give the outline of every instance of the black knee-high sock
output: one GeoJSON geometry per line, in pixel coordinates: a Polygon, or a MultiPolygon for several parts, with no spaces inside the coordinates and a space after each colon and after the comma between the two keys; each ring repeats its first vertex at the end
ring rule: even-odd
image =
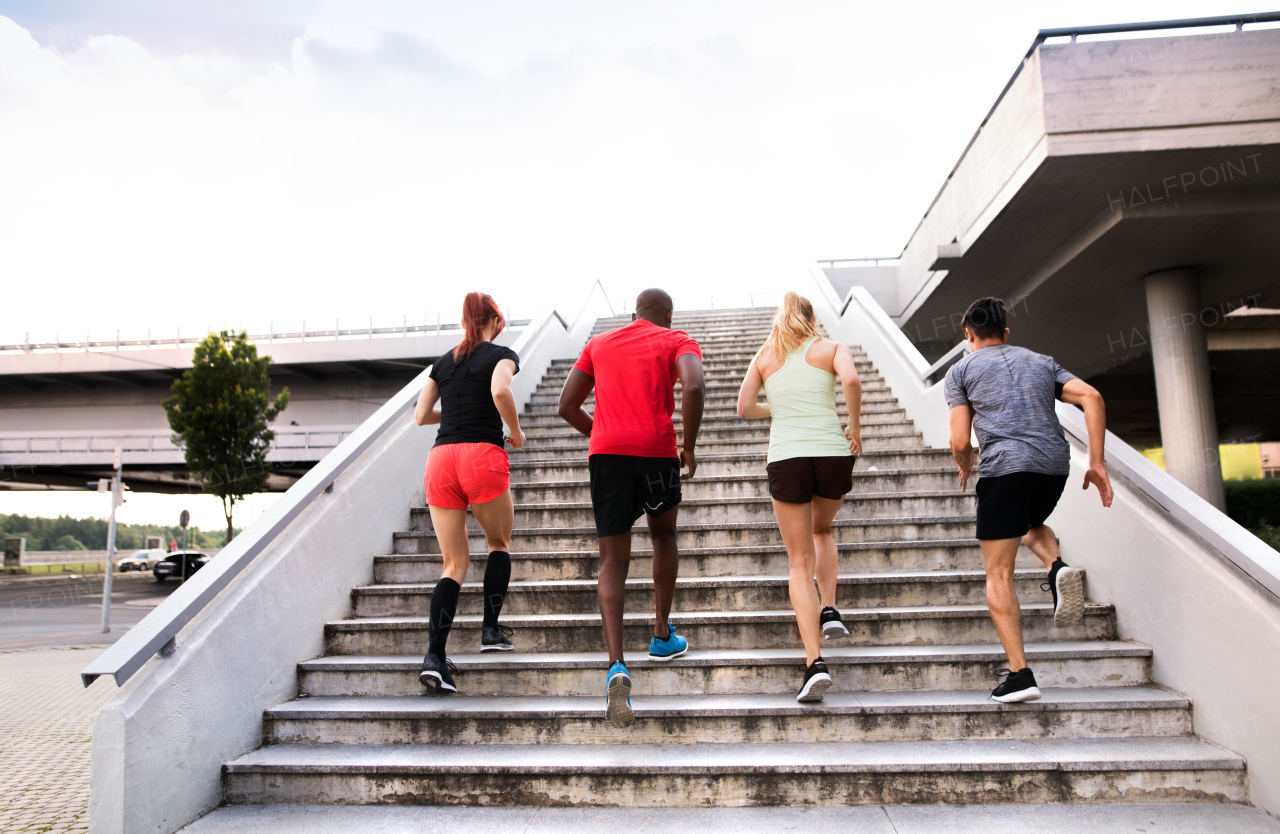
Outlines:
{"type": "Polygon", "coordinates": [[[509,552],[499,551],[491,551],[488,556],[484,578],[484,609],[483,624],[492,627],[497,626],[499,616],[508,588],[511,572],[511,561],[509,552]]]}
{"type": "Polygon", "coordinates": [[[442,659],[446,658],[446,644],[453,621],[455,617],[460,588],[459,582],[447,577],[442,577],[433,591],[429,612],[429,642],[428,653],[442,659]]]}

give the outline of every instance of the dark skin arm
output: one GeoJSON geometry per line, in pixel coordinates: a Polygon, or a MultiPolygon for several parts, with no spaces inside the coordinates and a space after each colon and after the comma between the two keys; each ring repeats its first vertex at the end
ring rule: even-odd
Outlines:
{"type": "MultiPolygon", "coordinates": [[[[694,450],[703,414],[705,385],[702,364],[698,357],[686,353],[677,359],[676,368],[682,391],[681,411],[683,426],[683,443],[679,455],[682,468],[689,470],[681,475],[683,481],[694,476],[697,464],[694,450]]],[[[583,434],[589,436],[593,426],[593,418],[583,407],[594,386],[594,378],[577,368],[571,370],[560,395],[558,413],[571,426],[583,434]]]]}
{"type": "Polygon", "coordinates": [[[683,443],[679,455],[682,468],[687,468],[687,474],[682,474],[682,480],[688,480],[694,476],[697,464],[694,450],[704,408],[704,377],[701,359],[691,354],[684,354],[677,359],[676,368],[682,391],[681,409],[683,428],[683,443]]]}
{"type": "Polygon", "coordinates": [[[582,406],[593,391],[594,378],[580,369],[572,368],[569,373],[559,399],[558,412],[562,419],[583,435],[590,436],[593,425],[593,418],[582,406]]]}

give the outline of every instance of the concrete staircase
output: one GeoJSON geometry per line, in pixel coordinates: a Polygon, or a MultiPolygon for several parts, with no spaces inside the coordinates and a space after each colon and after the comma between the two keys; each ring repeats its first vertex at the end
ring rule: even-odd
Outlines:
{"type": "MultiPolygon", "coordinates": [[[[1238,756],[1196,738],[1189,701],[1155,685],[1150,649],[1117,639],[1115,610],[1092,602],[1081,624],[1056,630],[1038,561],[1024,553],[1018,578],[1029,660],[1046,695],[1041,702],[1002,706],[986,699],[1004,660],[986,611],[981,554],[972,536],[974,496],[958,492],[948,453],[927,447],[874,368],[861,354],[865,456],[858,461],[854,487],[834,527],[841,554],[840,605],[852,636],[824,650],[836,684],[820,706],[796,704],[803,657],[786,590],[787,558],[773,519],[764,472],[768,422],[739,420],[733,408],[742,373],[766,333],[772,310],[679,313],[675,323],[702,342],[708,384],[696,479],[685,483],[680,527],[681,565],[673,618],[691,643],[688,656],[665,664],[646,660],[651,606],[649,543],[643,520],[637,528],[627,603],[629,664],[635,683],[636,725],[615,731],[603,719],[605,661],[595,595],[595,539],[588,494],[586,441],[555,416],[556,400],[573,360],[555,361],[522,418],[530,442],[511,458],[516,511],[512,582],[502,621],[515,629],[516,654],[479,655],[483,555],[474,558],[450,641],[460,695],[425,698],[416,677],[427,640],[426,613],[441,561],[426,509],[413,508],[411,530],[392,533],[393,553],[375,559],[373,585],[352,590],[352,617],[325,626],[326,656],[298,664],[298,699],[265,712],[262,747],[224,767],[224,801],[228,804],[626,806],[732,806],[1247,801],[1245,764],[1238,756]]],[[[472,536],[473,553],[485,553],[483,538],[472,536]]],[[[598,321],[597,333],[625,322],[598,321]]]]}

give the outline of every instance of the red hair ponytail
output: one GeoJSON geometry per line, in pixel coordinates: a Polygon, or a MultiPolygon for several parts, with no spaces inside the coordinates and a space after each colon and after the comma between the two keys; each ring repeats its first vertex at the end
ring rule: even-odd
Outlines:
{"type": "Polygon", "coordinates": [[[459,361],[469,356],[483,340],[483,331],[486,325],[496,318],[497,328],[492,336],[496,337],[506,327],[506,321],[501,313],[495,300],[489,295],[478,292],[471,292],[466,295],[463,306],[462,319],[463,338],[453,351],[454,361],[459,361]]]}

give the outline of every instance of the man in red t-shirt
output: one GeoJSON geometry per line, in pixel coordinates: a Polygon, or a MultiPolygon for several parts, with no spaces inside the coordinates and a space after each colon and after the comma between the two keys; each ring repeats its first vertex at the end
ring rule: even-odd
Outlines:
{"type": "Polygon", "coordinates": [[[695,443],[702,417],[704,385],[700,346],[684,332],[671,330],[673,303],[668,293],[651,288],[639,294],[632,323],[591,338],[568,377],[559,401],[559,415],[589,438],[589,470],[600,557],[598,595],[610,665],[606,681],[608,719],[616,726],[628,726],[634,719],[629,700],[631,681],[623,661],[623,600],[631,553],[631,527],[643,513],[647,518],[652,540],[655,622],[649,657],[665,661],[685,653],[687,642],[670,623],[669,616],[678,570],[676,527],[682,480],[693,477],[696,470],[695,443]],[[682,390],[683,445],[677,454],[673,386],[678,377],[682,390]],[[582,408],[594,387],[596,400],[594,416],[582,408]]]}

